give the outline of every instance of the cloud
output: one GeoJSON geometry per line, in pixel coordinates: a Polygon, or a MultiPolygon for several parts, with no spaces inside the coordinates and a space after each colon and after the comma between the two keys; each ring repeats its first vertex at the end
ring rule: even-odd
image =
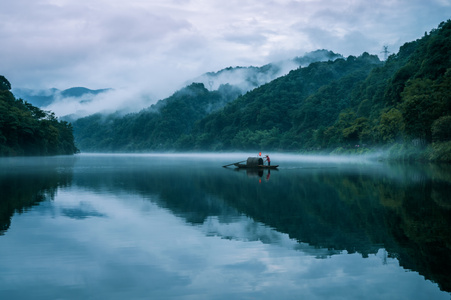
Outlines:
{"type": "Polygon", "coordinates": [[[96,95],[85,95],[81,97],[67,97],[59,96],[50,105],[43,107],[44,110],[53,112],[58,116],[69,116],[73,118],[77,118],[86,116],[97,113],[112,113],[119,111],[124,114],[138,111],[143,108],[149,106],[154,102],[150,96],[151,92],[144,90],[131,88],[133,89],[115,89],[96,95]]]}
{"type": "Polygon", "coordinates": [[[362,0],[346,1],[276,0],[222,1],[200,0],[144,1],[94,0],[89,2],[72,0],[18,0],[0,2],[0,74],[5,76],[14,87],[44,89],[56,87],[61,90],[75,86],[82,86],[92,89],[108,88],[138,90],[137,94],[147,93],[155,101],[168,96],[183,86],[185,81],[207,72],[214,72],[229,66],[261,66],[276,59],[288,59],[316,49],[327,49],[345,55],[359,55],[364,51],[379,55],[383,45],[388,45],[391,52],[396,52],[402,44],[419,38],[451,15],[450,0],[385,0],[370,2],[362,0]]]}

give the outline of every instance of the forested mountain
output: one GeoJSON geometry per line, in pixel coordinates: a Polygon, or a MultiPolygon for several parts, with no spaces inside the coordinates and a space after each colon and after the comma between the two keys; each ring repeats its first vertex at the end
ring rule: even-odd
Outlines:
{"type": "MultiPolygon", "coordinates": [[[[256,142],[251,145],[250,141],[244,141],[239,144],[235,142],[238,138],[247,138],[239,131],[252,132],[258,130],[268,130],[278,135],[290,128],[286,114],[299,99],[313,93],[330,80],[340,78],[357,70],[367,74],[372,67],[382,64],[377,57],[366,54],[360,58],[338,59],[334,61],[322,62],[317,62],[306,68],[301,68],[256,89],[241,97],[241,89],[235,86],[223,85],[216,91],[208,91],[202,83],[195,83],[169,97],[138,113],[122,116],[115,114],[105,116],[98,114],[80,119],[74,122],[74,132],[78,146],[84,151],[116,151],[209,150],[213,147],[220,150],[243,149],[256,146],[256,142]],[[224,128],[220,124],[226,119],[231,120],[242,113],[249,114],[247,123],[236,123],[234,127],[224,128]],[[254,102],[245,109],[238,110],[242,102],[254,102]],[[258,121],[252,119],[260,114],[261,109],[269,115],[259,115],[258,121]],[[206,129],[204,124],[216,123],[213,127],[208,124],[210,131],[206,129]],[[226,110],[221,109],[231,101],[230,105],[226,106],[226,110]],[[296,94],[291,96],[291,89],[296,94]],[[271,92],[264,95],[267,90],[271,92]]],[[[270,146],[267,139],[265,147],[270,146]]]]}
{"type": "Polygon", "coordinates": [[[321,126],[332,125],[334,121],[342,110],[350,106],[350,91],[368,76],[370,70],[382,64],[377,57],[365,53],[361,56],[325,62],[314,63],[305,68],[300,68],[290,73],[244,95],[228,105],[222,110],[208,116],[199,123],[195,130],[194,134],[204,135],[202,142],[202,148],[219,149],[269,149],[296,150],[303,149],[313,135],[307,133],[321,126]]]}
{"type": "Polygon", "coordinates": [[[59,121],[53,113],[44,111],[20,99],[16,99],[10,91],[11,87],[10,83],[4,76],[0,76],[0,156],[19,155],[46,155],[73,154],[78,151],[74,144],[73,130],[72,125],[64,121],[59,121]]]}
{"type": "Polygon", "coordinates": [[[77,138],[77,146],[86,151],[138,151],[180,149],[190,149],[195,146],[190,143],[191,139],[186,138],[191,134],[194,124],[210,113],[222,107],[227,103],[237,98],[241,93],[238,88],[223,84],[217,91],[209,91],[200,83],[194,83],[189,86],[175,93],[169,98],[162,100],[138,113],[130,114],[123,116],[116,114],[107,115],[97,114],[79,119],[74,124],[74,133],[77,138]]]}
{"type": "Polygon", "coordinates": [[[97,115],[78,120],[74,124],[76,141],[83,151],[231,150],[334,151],[340,152],[390,146],[401,153],[409,152],[412,148],[423,150],[423,158],[445,160],[451,160],[451,99],[451,21],[446,21],[418,40],[404,44],[397,53],[390,56],[386,62],[382,62],[375,56],[365,53],[360,56],[314,63],[294,70],[287,74],[234,99],[240,92],[230,86],[224,87],[227,96],[222,96],[222,91],[208,91],[203,84],[194,84],[142,112],[121,117],[117,115],[103,116],[97,115]],[[229,103],[222,108],[212,103],[229,103]]]}

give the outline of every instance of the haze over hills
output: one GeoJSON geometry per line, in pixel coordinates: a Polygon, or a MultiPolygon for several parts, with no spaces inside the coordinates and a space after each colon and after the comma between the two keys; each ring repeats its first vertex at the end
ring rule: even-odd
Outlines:
{"type": "Polygon", "coordinates": [[[302,56],[270,63],[260,67],[256,67],[252,66],[248,67],[229,67],[216,72],[209,72],[191,80],[187,81],[187,85],[194,83],[203,83],[208,90],[217,90],[222,84],[229,84],[238,88],[244,93],[258,87],[286,74],[290,71],[301,67],[305,67],[314,62],[325,61],[332,61],[339,58],[343,58],[342,54],[337,54],[331,51],[322,49],[306,53],[302,56]]]}
{"type": "MultiPolygon", "coordinates": [[[[92,101],[78,101],[79,105],[96,105],[97,112],[126,105],[130,109],[137,108],[136,103],[141,102],[141,112],[96,113],[77,120],[72,117],[75,141],[81,151],[109,152],[140,151],[225,151],[244,150],[297,151],[322,151],[337,152],[349,151],[358,147],[362,151],[384,147],[411,158],[413,153],[420,153],[419,159],[451,161],[451,47],[451,19],[414,41],[405,43],[398,52],[390,55],[384,63],[376,56],[365,52],[357,57],[338,58],[334,53],[328,52],[333,58],[326,61],[317,61],[290,71],[285,75],[277,77],[281,69],[270,63],[262,67],[228,68],[215,73],[204,74],[209,86],[202,83],[192,83],[169,96],[151,105],[144,106],[143,96],[135,93],[116,94],[116,90],[108,90],[97,94],[92,101]],[[240,85],[240,80],[230,84],[231,80],[237,78],[247,83],[240,85]],[[121,98],[122,103],[115,102],[116,98],[121,98]],[[272,76],[276,78],[266,83],[272,76]]],[[[4,78],[5,107],[13,105],[20,110],[5,109],[0,138],[0,142],[14,143],[3,149],[5,153],[19,153],[22,142],[36,141],[39,126],[29,127],[23,116],[38,122],[45,116],[57,126],[55,114],[41,110],[10,96],[11,84],[4,78]],[[17,139],[12,141],[7,135],[17,139]]],[[[65,96],[76,96],[62,99],[82,99],[88,89],[78,88],[59,93],[65,96]]],[[[57,103],[71,113],[76,112],[67,102],[57,103]]]]}
{"type": "MultiPolygon", "coordinates": [[[[442,23],[418,40],[406,43],[383,63],[376,55],[364,53],[358,57],[352,56],[325,61],[318,61],[291,71],[287,74],[236,97],[242,86],[227,84],[216,90],[209,90],[221,81],[222,74],[237,74],[251,70],[260,71],[264,74],[278,74],[271,64],[260,69],[242,68],[231,68],[215,73],[207,74],[207,79],[218,80],[207,86],[203,83],[194,83],[141,112],[122,116],[114,114],[103,116],[99,114],[80,119],[73,123],[76,142],[82,151],[223,151],[264,149],[275,151],[348,151],[357,147],[361,149],[391,147],[400,153],[413,153],[429,145],[434,148],[422,154],[424,158],[451,160],[449,153],[451,138],[451,60],[450,38],[451,20],[442,23]],[[413,151],[404,151],[413,145],[413,151]]],[[[251,76],[237,77],[247,79],[257,78],[251,76]]]]}
{"type": "MultiPolygon", "coordinates": [[[[136,112],[155,103],[160,99],[151,99],[150,95],[118,89],[115,87],[94,90],[83,87],[75,87],[64,90],[60,90],[55,88],[46,90],[36,90],[21,88],[13,88],[12,91],[16,98],[21,98],[35,106],[52,111],[58,116],[72,120],[99,112],[108,113],[119,111],[126,113],[136,112]]],[[[251,66],[247,67],[230,67],[214,72],[208,72],[196,78],[192,79],[186,81],[186,87],[193,83],[203,83],[206,88],[211,91],[219,89],[221,85],[230,84],[244,93],[286,74],[290,71],[300,67],[304,67],[313,62],[334,60],[343,56],[327,50],[318,50],[312,52],[306,53],[302,56],[270,63],[260,67],[251,66]]]]}

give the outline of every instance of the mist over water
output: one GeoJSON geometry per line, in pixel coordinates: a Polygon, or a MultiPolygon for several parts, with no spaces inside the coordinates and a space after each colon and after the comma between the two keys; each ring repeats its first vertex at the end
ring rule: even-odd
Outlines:
{"type": "Polygon", "coordinates": [[[1,217],[0,259],[0,297],[7,299],[28,299],[32,290],[33,299],[63,298],[68,299],[93,298],[124,299],[150,298],[213,299],[273,298],[299,299],[299,294],[311,299],[345,298],[350,299],[450,299],[451,284],[448,277],[450,231],[449,216],[451,205],[448,194],[451,183],[451,169],[443,166],[389,164],[370,160],[341,157],[316,157],[270,153],[272,164],[279,164],[278,170],[241,170],[222,166],[258,154],[238,153],[83,154],[72,156],[37,158],[0,158],[1,217]]]}

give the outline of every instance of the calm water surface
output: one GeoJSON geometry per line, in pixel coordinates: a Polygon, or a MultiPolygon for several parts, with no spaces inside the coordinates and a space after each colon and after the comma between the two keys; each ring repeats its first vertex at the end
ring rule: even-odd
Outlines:
{"type": "Polygon", "coordinates": [[[83,154],[70,157],[28,158],[0,158],[0,299],[410,299],[451,299],[451,168],[447,166],[421,165],[399,165],[359,160],[273,155],[271,163],[281,165],[278,171],[248,172],[220,166],[245,159],[250,154],[194,155],[97,155],[83,154]]]}

